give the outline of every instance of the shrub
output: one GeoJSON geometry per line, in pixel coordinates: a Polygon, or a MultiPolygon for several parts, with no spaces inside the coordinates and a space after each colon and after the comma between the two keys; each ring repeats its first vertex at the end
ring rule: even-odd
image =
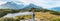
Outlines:
{"type": "Polygon", "coordinates": [[[51,21],[60,21],[60,18],[54,18],[56,19],[52,19],[51,21]]]}
{"type": "Polygon", "coordinates": [[[60,12],[59,12],[54,11],[49,13],[56,15],[60,15],[60,12]]]}

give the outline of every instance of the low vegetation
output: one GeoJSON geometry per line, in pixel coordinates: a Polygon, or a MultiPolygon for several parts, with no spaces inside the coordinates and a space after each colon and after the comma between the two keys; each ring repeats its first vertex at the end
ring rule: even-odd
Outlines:
{"type": "Polygon", "coordinates": [[[55,18],[50,21],[60,21],[60,18],[55,18]]]}
{"type": "Polygon", "coordinates": [[[2,17],[8,14],[9,13],[15,13],[19,12],[19,10],[15,10],[9,9],[0,9],[0,17],[2,17]]]}
{"type": "Polygon", "coordinates": [[[8,14],[6,13],[12,13],[23,12],[27,12],[25,11],[29,12],[33,11],[35,14],[35,18],[41,19],[46,18],[48,20],[52,19],[51,21],[60,21],[60,19],[54,19],[51,18],[59,17],[60,17],[60,16],[57,15],[60,15],[60,12],[55,11],[46,9],[40,9],[36,8],[32,8],[29,10],[19,10],[7,9],[0,9],[0,16],[0,21],[6,21],[6,20],[7,19],[7,21],[17,21],[24,19],[31,19],[32,17],[32,15],[28,15],[20,16],[16,16],[16,18],[5,18],[1,18],[2,17],[6,15],[8,14]]]}
{"type": "Polygon", "coordinates": [[[22,16],[17,16],[14,18],[10,17],[12,18],[0,18],[0,21],[19,21],[25,19],[32,19],[32,15],[24,15],[22,16]]]}

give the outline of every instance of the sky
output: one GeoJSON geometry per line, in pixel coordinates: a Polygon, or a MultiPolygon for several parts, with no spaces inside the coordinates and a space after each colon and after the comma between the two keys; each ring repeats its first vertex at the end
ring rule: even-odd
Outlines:
{"type": "Polygon", "coordinates": [[[40,6],[44,8],[51,8],[56,7],[60,7],[60,0],[0,0],[0,5],[5,4],[7,2],[13,1],[17,3],[23,2],[26,6],[27,5],[31,3],[36,4],[34,5],[40,6]]]}

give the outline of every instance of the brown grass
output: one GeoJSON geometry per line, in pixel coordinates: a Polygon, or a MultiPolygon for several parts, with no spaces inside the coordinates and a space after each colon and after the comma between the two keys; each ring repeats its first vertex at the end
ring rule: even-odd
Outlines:
{"type": "Polygon", "coordinates": [[[54,18],[60,18],[60,16],[51,14],[48,12],[43,13],[45,12],[35,12],[35,18],[42,20],[42,19],[48,21],[49,21],[54,18]]]}

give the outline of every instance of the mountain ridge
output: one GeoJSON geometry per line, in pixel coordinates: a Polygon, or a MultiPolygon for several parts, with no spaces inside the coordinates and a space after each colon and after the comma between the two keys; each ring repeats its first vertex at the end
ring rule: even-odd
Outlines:
{"type": "Polygon", "coordinates": [[[28,5],[24,7],[26,8],[22,8],[28,10],[29,9],[30,10],[32,8],[42,9],[42,7],[38,6],[34,5],[36,4],[31,3],[28,5]]]}
{"type": "Polygon", "coordinates": [[[33,8],[37,8],[41,9],[43,8],[32,3],[28,4],[30,5],[25,5],[25,7],[23,3],[19,5],[18,5],[14,2],[7,2],[6,4],[0,5],[0,8],[3,9],[27,9],[25,10],[30,9],[33,7],[33,8]]]}
{"type": "Polygon", "coordinates": [[[50,10],[52,10],[60,12],[60,7],[53,7],[55,8],[50,8],[50,10]]]}
{"type": "Polygon", "coordinates": [[[24,6],[23,4],[19,5],[15,4],[17,3],[11,2],[7,2],[6,4],[0,5],[1,8],[4,9],[19,9],[24,6]]]}

